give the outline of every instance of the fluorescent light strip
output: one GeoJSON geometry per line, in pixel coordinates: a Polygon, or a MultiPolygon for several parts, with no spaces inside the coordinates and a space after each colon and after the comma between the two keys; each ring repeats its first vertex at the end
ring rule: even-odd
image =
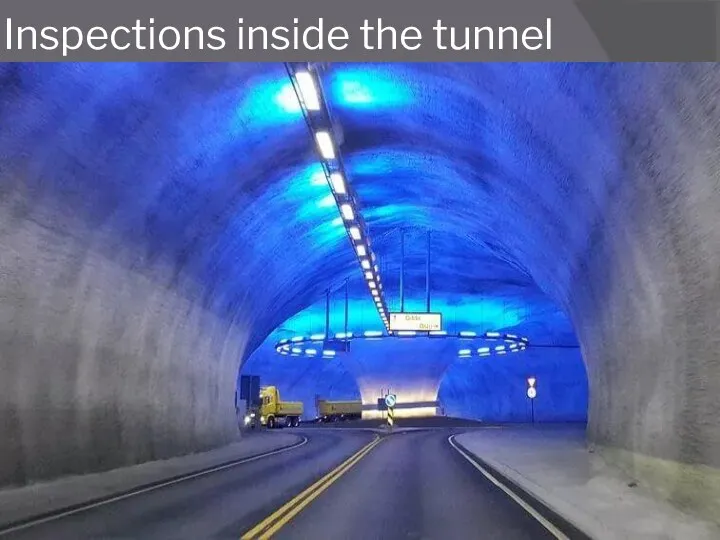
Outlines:
{"type": "Polygon", "coordinates": [[[316,142],[321,155],[325,159],[329,160],[331,159],[335,159],[336,156],[335,151],[334,144],[330,135],[328,131],[320,131],[315,134],[316,142]]]}
{"type": "MultiPolygon", "coordinates": [[[[364,232],[360,227],[361,222],[356,222],[362,217],[352,203],[352,199],[348,198],[352,189],[348,184],[342,168],[340,148],[336,146],[335,135],[331,129],[318,123],[318,115],[307,115],[311,132],[323,162],[323,168],[331,188],[338,202],[340,214],[346,223],[347,231],[353,241],[353,246],[361,260],[362,270],[370,270],[376,259],[376,255],[370,250],[369,239],[363,239],[364,232]],[[338,163],[327,163],[332,160],[338,160],[338,163]],[[350,226],[353,222],[357,223],[350,226]],[[370,260],[365,259],[369,256],[370,260]]],[[[329,106],[320,90],[320,82],[316,73],[309,69],[307,64],[294,63],[298,70],[293,69],[294,85],[300,104],[307,112],[314,111],[323,111],[325,117],[330,117],[329,106]]],[[[373,277],[365,273],[367,281],[373,279],[369,284],[374,297],[383,296],[376,291],[383,288],[380,282],[379,269],[376,264],[373,277]]]]}
{"type": "Polygon", "coordinates": [[[346,195],[346,190],[344,178],[340,172],[333,172],[330,176],[331,184],[333,191],[338,195],[346,195]]]}
{"type": "Polygon", "coordinates": [[[320,104],[319,93],[318,93],[314,78],[309,72],[299,72],[295,74],[295,78],[298,84],[303,103],[309,111],[316,111],[320,110],[320,104]]]}
{"type": "Polygon", "coordinates": [[[347,221],[353,221],[355,218],[353,209],[351,205],[347,203],[341,205],[340,209],[343,219],[347,221]]]}

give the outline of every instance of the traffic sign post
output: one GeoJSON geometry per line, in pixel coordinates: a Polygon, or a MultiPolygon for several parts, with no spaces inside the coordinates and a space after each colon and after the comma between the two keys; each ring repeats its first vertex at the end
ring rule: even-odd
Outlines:
{"type": "Polygon", "coordinates": [[[388,426],[391,431],[394,426],[394,408],[396,404],[397,399],[395,394],[389,394],[385,397],[384,402],[387,409],[388,416],[387,417],[388,426]]]}
{"type": "Polygon", "coordinates": [[[531,423],[534,424],[534,400],[537,395],[537,390],[535,386],[536,382],[536,377],[528,377],[527,382],[528,386],[526,394],[530,401],[531,409],[531,423]]]}

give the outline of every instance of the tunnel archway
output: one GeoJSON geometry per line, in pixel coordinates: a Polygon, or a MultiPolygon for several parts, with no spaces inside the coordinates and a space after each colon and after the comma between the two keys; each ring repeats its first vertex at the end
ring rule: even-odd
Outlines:
{"type": "MultiPolygon", "coordinates": [[[[0,451],[0,484],[107,468],[180,454],[229,442],[236,434],[231,400],[239,363],[280,323],[312,302],[330,282],[357,272],[331,211],[324,211],[322,185],[315,183],[310,138],[287,98],[282,65],[34,65],[1,65],[0,202],[2,329],[2,421],[8,436],[0,451]]],[[[720,467],[720,428],[712,419],[720,394],[716,338],[720,233],[714,223],[720,204],[717,155],[720,124],[714,98],[720,86],[718,70],[708,65],[445,65],[337,65],[328,75],[331,100],[344,131],[343,153],[374,230],[392,229],[406,223],[481,239],[488,253],[517,265],[569,315],[579,338],[590,381],[589,439],[669,493],[689,500],[717,493],[720,475],[710,471],[693,484],[699,466],[720,467]]]]}

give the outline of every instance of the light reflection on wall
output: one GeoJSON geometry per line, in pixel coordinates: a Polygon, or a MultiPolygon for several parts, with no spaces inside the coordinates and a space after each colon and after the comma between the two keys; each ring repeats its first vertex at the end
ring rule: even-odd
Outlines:
{"type": "MultiPolygon", "coordinates": [[[[401,420],[404,418],[413,418],[435,416],[439,413],[437,407],[415,407],[406,409],[400,408],[395,410],[394,418],[401,420]]],[[[382,411],[374,410],[367,410],[362,413],[362,419],[376,419],[381,420],[386,419],[386,415],[382,411]]]]}

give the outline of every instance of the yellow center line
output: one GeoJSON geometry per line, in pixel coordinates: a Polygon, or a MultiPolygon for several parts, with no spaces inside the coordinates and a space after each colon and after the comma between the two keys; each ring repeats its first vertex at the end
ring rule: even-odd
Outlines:
{"type": "Polygon", "coordinates": [[[248,540],[258,538],[263,539],[268,538],[282,527],[338,479],[376,446],[382,439],[377,437],[349,458],[273,513],[242,536],[240,540],[248,540]]]}

